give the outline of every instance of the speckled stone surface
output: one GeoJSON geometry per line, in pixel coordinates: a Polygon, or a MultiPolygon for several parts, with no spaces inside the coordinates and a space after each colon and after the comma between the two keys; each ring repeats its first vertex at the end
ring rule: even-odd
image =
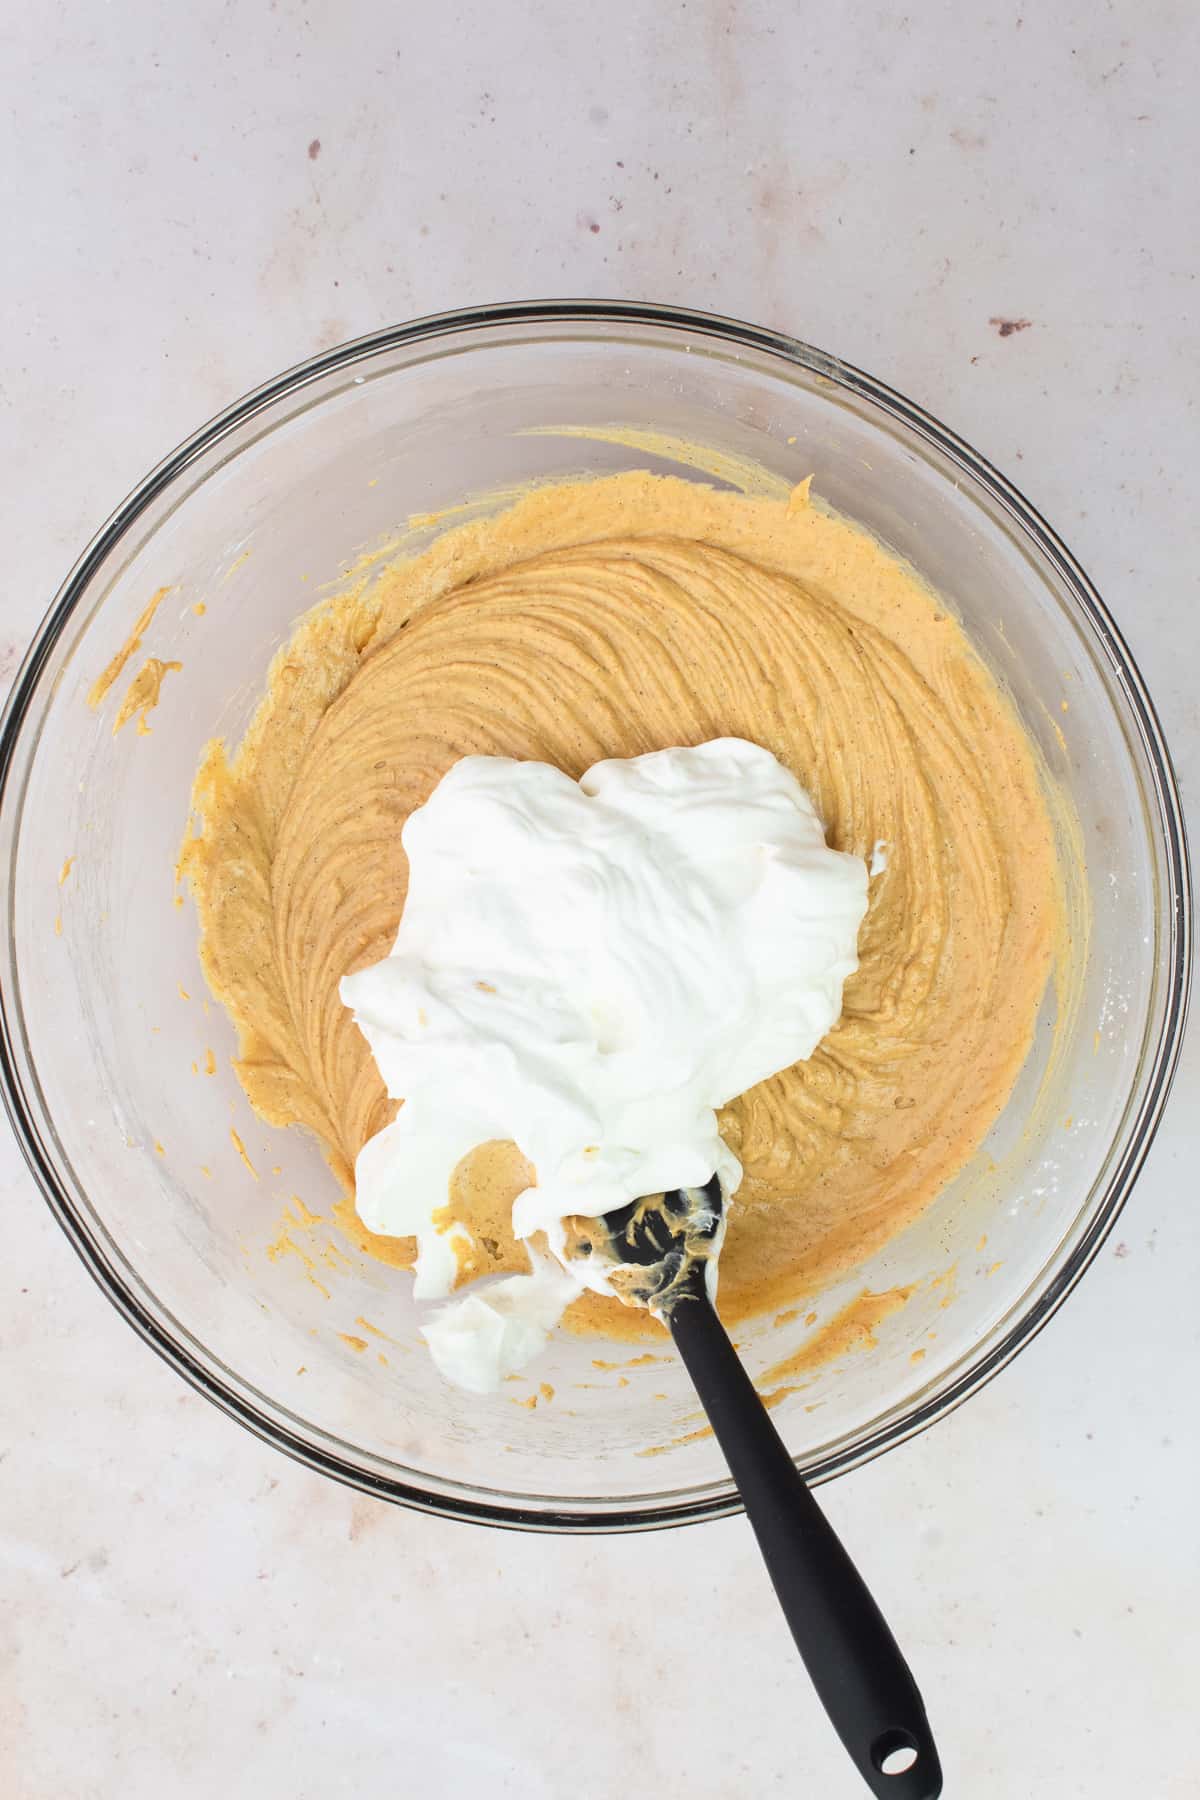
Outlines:
{"type": "MultiPolygon", "coordinates": [[[[404,5],[51,0],[2,24],[4,240],[0,421],[5,497],[0,663],[6,683],[66,567],[102,518],[165,450],[244,389],[318,348],[405,316],[482,300],[564,293],[653,298],[730,312],[809,338],[912,394],[1015,478],[1078,552],[1117,615],[1157,699],[1191,805],[1200,784],[1196,304],[1197,13],[1173,0],[994,8],[679,3],[404,5]]],[[[0,1785],[5,1800],[311,1800],[403,1794],[532,1800],[852,1798],[859,1789],[806,1687],[740,1519],[685,1534],[564,1542],[473,1530],[387,1509],[297,1469],[219,1416],[138,1344],[75,1261],[5,1133],[0,1152],[5,1248],[0,1274],[0,1785]]],[[[825,1492],[830,1512],[863,1562],[927,1692],[953,1794],[975,1800],[1186,1800],[1200,1793],[1194,1738],[1200,1574],[1196,1552],[1200,1056],[1193,1034],[1166,1124],[1116,1234],[1070,1305],[1002,1378],[936,1430],[825,1492]]]]}

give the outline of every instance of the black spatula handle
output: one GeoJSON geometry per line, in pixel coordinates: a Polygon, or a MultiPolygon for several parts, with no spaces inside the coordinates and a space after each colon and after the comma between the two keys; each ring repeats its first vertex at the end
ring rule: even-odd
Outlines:
{"type": "Polygon", "coordinates": [[[794,1639],[828,1716],[871,1792],[883,1800],[936,1800],[943,1790],[940,1763],[917,1685],[874,1599],[790,1458],[708,1299],[690,1295],[680,1298],[669,1317],[672,1333],[730,1468],[794,1639]],[[915,1750],[915,1760],[901,1772],[888,1773],[885,1765],[907,1761],[915,1750]]]}

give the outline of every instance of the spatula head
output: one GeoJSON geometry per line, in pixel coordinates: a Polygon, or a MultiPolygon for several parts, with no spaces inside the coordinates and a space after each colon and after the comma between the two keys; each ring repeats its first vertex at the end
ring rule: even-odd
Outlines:
{"type": "Polygon", "coordinates": [[[687,1293],[697,1297],[705,1292],[708,1263],[717,1256],[723,1235],[724,1215],[723,1197],[719,1179],[715,1174],[702,1188],[679,1189],[639,1199],[603,1217],[597,1236],[614,1261],[625,1266],[610,1275],[612,1287],[627,1303],[646,1306],[659,1315],[667,1318],[676,1301],[687,1293]]]}

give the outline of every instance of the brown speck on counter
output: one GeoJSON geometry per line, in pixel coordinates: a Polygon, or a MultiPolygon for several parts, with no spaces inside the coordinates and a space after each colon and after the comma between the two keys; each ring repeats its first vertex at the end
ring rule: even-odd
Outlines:
{"type": "Polygon", "coordinates": [[[994,316],[989,319],[989,323],[994,327],[1000,337],[1005,338],[1030,328],[1033,322],[1026,318],[1007,318],[994,316]]]}
{"type": "Polygon", "coordinates": [[[319,138],[314,138],[309,142],[307,150],[308,160],[315,161],[320,157],[322,146],[319,138]]]}
{"type": "Polygon", "coordinates": [[[1129,1253],[1129,1248],[1127,1243],[1123,1241],[1114,1246],[1114,1257],[1118,1259],[1124,1259],[1128,1257],[1129,1253]]]}

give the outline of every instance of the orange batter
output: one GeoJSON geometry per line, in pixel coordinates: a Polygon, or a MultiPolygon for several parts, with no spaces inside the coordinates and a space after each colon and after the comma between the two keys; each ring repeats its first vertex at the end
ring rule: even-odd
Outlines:
{"type": "MultiPolygon", "coordinates": [[[[192,796],[198,826],[181,860],[199,909],[204,973],[240,1031],[239,1079],[264,1119],[317,1132],[348,1195],[357,1150],[393,1113],[367,1047],[337,995],[340,978],[390,951],[405,898],[401,825],[457,759],[470,752],[550,761],[576,777],[595,761],[733,735],[765,745],[808,788],[834,847],[879,860],[841,1020],[811,1059],[758,1086],[723,1111],[721,1129],[745,1166],[721,1262],[721,1312],[733,1322],[816,1290],[875,1250],[925,1208],[987,1135],[1026,1055],[1051,963],[1061,901],[1051,824],[1030,746],[1015,714],[942,601],[872,537],[797,492],[790,504],[639,473],[534,490],[497,516],[449,530],[426,551],[308,614],[271,667],[262,704],[237,754],[209,745],[192,796]]],[[[507,1217],[531,1171],[512,1145],[488,1145],[459,1166],[453,1212],[472,1226],[478,1249],[462,1276],[525,1266],[507,1217]]],[[[410,1241],[372,1238],[346,1202],[337,1215],[354,1240],[390,1262],[410,1262],[410,1241]]],[[[607,1332],[632,1323],[617,1303],[588,1296],[574,1319],[607,1332]]]]}

